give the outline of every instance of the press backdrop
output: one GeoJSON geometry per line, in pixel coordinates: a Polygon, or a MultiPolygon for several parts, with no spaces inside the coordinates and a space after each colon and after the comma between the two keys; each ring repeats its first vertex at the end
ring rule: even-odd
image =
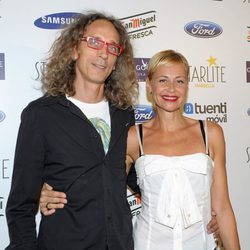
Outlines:
{"type": "MultiPolygon", "coordinates": [[[[189,117],[212,120],[220,124],[224,130],[227,147],[227,166],[229,187],[231,199],[237,221],[242,248],[244,250],[250,249],[249,231],[250,219],[249,211],[250,205],[250,186],[249,182],[250,172],[250,42],[250,0],[178,0],[174,1],[166,0],[143,1],[91,0],[52,1],[48,0],[0,0],[0,249],[3,250],[9,242],[5,213],[6,204],[11,182],[15,144],[22,109],[32,100],[41,96],[39,77],[45,56],[52,42],[64,25],[74,21],[73,14],[88,10],[97,10],[112,14],[122,20],[130,35],[134,48],[136,67],[140,84],[140,98],[136,113],[137,122],[144,122],[154,115],[145,95],[145,80],[148,60],[156,51],[172,48],[184,54],[190,62],[190,93],[184,112],[189,117]]],[[[140,212],[140,201],[135,199],[128,191],[128,199],[134,216],[140,212]]]]}

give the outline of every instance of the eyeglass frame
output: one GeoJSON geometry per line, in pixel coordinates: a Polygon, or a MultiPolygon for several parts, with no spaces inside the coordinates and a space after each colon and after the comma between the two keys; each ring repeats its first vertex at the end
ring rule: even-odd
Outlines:
{"type": "Polygon", "coordinates": [[[83,36],[79,39],[82,41],[85,41],[86,42],[88,47],[92,49],[99,50],[103,49],[104,46],[107,45],[107,51],[108,53],[116,56],[119,57],[123,51],[124,50],[123,47],[115,43],[110,43],[98,38],[91,36],[83,36]],[[102,46],[100,48],[96,48],[90,45],[89,43],[89,39],[92,39],[90,38],[97,40],[95,41],[101,42],[102,46]],[[120,49],[119,53],[118,54],[114,53],[111,52],[108,48],[110,45],[116,47],[120,49]]]}

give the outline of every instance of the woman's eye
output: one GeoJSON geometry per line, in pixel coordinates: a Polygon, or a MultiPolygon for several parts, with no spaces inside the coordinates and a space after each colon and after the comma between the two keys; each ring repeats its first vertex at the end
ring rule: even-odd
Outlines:
{"type": "Polygon", "coordinates": [[[165,83],[166,81],[166,79],[159,79],[160,84],[161,83],[165,83]]]}
{"type": "Polygon", "coordinates": [[[183,80],[177,80],[177,84],[181,85],[185,83],[184,82],[183,80]]]}

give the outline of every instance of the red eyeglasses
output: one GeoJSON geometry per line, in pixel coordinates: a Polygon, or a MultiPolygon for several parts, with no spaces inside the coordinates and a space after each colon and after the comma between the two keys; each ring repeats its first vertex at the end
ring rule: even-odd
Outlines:
{"type": "Polygon", "coordinates": [[[123,49],[122,47],[118,45],[113,43],[109,43],[107,42],[94,37],[92,37],[86,36],[88,37],[83,37],[79,39],[82,41],[83,41],[87,42],[87,46],[90,48],[98,50],[102,49],[105,46],[103,45],[107,45],[107,52],[113,55],[118,56],[122,53],[123,49]]]}

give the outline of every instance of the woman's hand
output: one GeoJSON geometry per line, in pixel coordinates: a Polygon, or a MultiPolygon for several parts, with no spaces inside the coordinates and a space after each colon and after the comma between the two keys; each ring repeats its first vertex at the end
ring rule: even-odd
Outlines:
{"type": "Polygon", "coordinates": [[[40,210],[43,214],[43,215],[47,216],[55,213],[57,208],[58,209],[63,208],[65,204],[67,204],[66,194],[62,192],[54,191],[52,187],[46,183],[44,183],[42,188],[39,203],[40,210]]]}

